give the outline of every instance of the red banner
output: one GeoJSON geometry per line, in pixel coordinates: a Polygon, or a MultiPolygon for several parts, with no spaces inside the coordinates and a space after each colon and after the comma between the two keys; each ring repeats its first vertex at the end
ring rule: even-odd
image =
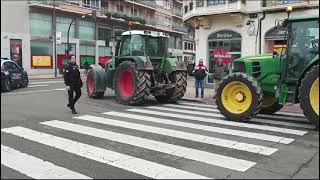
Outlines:
{"type": "Polygon", "coordinates": [[[219,63],[228,64],[232,62],[232,56],[229,54],[230,50],[231,49],[226,49],[216,48],[214,52],[213,53],[213,57],[215,61],[219,63]]]}

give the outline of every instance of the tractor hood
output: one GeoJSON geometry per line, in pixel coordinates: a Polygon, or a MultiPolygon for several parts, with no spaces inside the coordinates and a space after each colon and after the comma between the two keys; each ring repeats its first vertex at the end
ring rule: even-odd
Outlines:
{"type": "Polygon", "coordinates": [[[273,55],[271,54],[261,54],[263,55],[252,56],[248,56],[239,58],[235,60],[236,62],[239,61],[237,62],[242,61],[246,61],[259,60],[263,60],[272,59],[273,57],[273,55]]]}

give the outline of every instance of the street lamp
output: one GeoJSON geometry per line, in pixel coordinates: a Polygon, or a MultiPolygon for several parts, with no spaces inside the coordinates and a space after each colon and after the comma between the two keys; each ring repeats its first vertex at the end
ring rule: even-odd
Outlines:
{"type": "MultiPolygon", "coordinates": [[[[70,24],[68,28],[67,37],[67,46],[66,55],[69,56],[69,52],[71,51],[71,47],[69,43],[69,39],[70,29],[73,23],[76,19],[78,17],[74,17],[70,24]]],[[[94,21],[96,22],[96,10],[93,10],[92,13],[88,13],[83,15],[81,15],[81,19],[84,19],[87,15],[91,15],[94,21]]]]}

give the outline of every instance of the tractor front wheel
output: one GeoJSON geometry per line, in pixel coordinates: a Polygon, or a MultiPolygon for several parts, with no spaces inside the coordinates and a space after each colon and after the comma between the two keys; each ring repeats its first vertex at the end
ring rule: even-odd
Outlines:
{"type": "Polygon", "coordinates": [[[91,98],[95,99],[102,98],[104,96],[104,92],[97,92],[95,86],[95,80],[94,73],[92,69],[90,69],[87,73],[87,91],[89,98],[91,98]]]}
{"type": "Polygon", "coordinates": [[[175,83],[175,88],[167,90],[166,93],[166,95],[160,96],[155,96],[158,102],[163,103],[172,102],[176,102],[180,100],[184,95],[186,91],[187,83],[187,73],[185,72],[174,72],[169,75],[169,81],[170,79],[171,83],[175,83]]]}
{"type": "Polygon", "coordinates": [[[234,73],[229,75],[222,81],[217,90],[216,101],[217,106],[219,110],[226,118],[231,120],[243,122],[249,120],[258,114],[262,106],[263,98],[263,94],[260,86],[254,78],[243,73],[234,73]]]}
{"type": "Polygon", "coordinates": [[[309,72],[308,71],[301,83],[301,85],[299,91],[299,99],[301,108],[302,108],[305,115],[309,120],[311,123],[315,125],[318,130],[319,126],[319,65],[315,65],[309,72]]]}
{"type": "Polygon", "coordinates": [[[149,95],[150,94],[151,78],[150,74],[148,72],[144,71],[138,71],[135,63],[130,61],[125,61],[121,63],[117,69],[115,76],[115,92],[117,100],[122,104],[131,105],[138,105],[142,104],[149,95]]]}
{"type": "Polygon", "coordinates": [[[277,112],[283,108],[283,105],[279,104],[280,103],[276,101],[275,97],[269,96],[270,95],[265,95],[263,98],[263,102],[262,107],[259,113],[262,114],[273,114],[277,112]]]}

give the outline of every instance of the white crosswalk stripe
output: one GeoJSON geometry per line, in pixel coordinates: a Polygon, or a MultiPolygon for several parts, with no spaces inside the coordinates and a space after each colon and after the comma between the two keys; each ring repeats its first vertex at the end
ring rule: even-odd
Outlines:
{"type": "Polygon", "coordinates": [[[51,121],[42,123],[43,124],[54,127],[66,130],[97,137],[119,142],[129,144],[135,146],[165,153],[198,161],[235,170],[244,172],[256,164],[256,163],[248,161],[235,158],[228,157],[216,154],[192,149],[174,145],[146,139],[118,133],[111,132],[83,126],[75,124],[58,121],[51,121]]]}
{"type": "MultiPolygon", "coordinates": [[[[89,159],[95,162],[118,168],[125,171],[151,178],[160,179],[172,178],[191,179],[201,179],[216,178],[211,173],[204,171],[198,171],[192,172],[183,165],[167,164],[157,158],[151,160],[140,155],[136,156],[122,152],[120,148],[103,148],[93,141],[87,144],[87,140],[81,140],[59,137],[63,132],[67,132],[71,136],[97,138],[101,142],[111,142],[121,147],[128,145],[134,149],[130,153],[150,152],[164,154],[193,162],[191,166],[197,166],[204,163],[210,172],[220,168],[230,171],[246,172],[257,164],[261,158],[267,158],[284,148],[298,137],[305,135],[308,131],[295,129],[291,127],[306,128],[309,124],[298,124],[305,119],[299,115],[287,114],[293,121],[277,121],[276,118],[283,118],[285,114],[275,114],[271,116],[266,116],[262,119],[256,118],[251,121],[260,123],[258,124],[243,123],[224,120],[218,111],[216,106],[204,104],[187,102],[182,102],[178,104],[168,104],[143,108],[131,108],[124,111],[113,111],[105,112],[99,115],[85,115],[73,117],[72,122],[68,122],[61,120],[52,120],[41,122],[42,130],[35,130],[19,126],[2,129],[1,132],[19,137],[83,158],[89,159]],[[56,131],[58,135],[45,132],[49,129],[56,131]],[[191,146],[185,145],[186,142],[195,143],[191,146]],[[202,144],[203,148],[198,149],[197,144],[202,144]],[[277,127],[277,125],[285,126],[290,128],[277,127]],[[211,123],[205,125],[201,122],[211,123]],[[217,127],[217,124],[221,125],[224,127],[217,127]],[[249,158],[249,154],[255,156],[249,158]],[[222,152],[225,148],[226,152],[222,152]]],[[[13,147],[1,145],[1,164],[33,178],[49,179],[68,178],[84,179],[95,178],[82,173],[76,172],[65,167],[58,166],[48,160],[43,160],[27,153],[18,151],[13,147]]]]}
{"type": "Polygon", "coordinates": [[[49,162],[44,161],[40,159],[24,153],[3,145],[1,145],[1,164],[2,164],[13,169],[18,171],[32,178],[39,179],[93,179],[91,178],[86,176],[72,171],[55,165],[49,162]]]}
{"type": "MultiPolygon", "coordinates": [[[[304,124],[292,122],[285,122],[273,120],[268,119],[268,121],[265,121],[265,119],[261,119],[261,117],[266,118],[270,118],[282,120],[292,120],[300,122],[307,122],[309,121],[305,118],[300,116],[296,117],[297,116],[291,117],[282,116],[276,115],[272,115],[260,114],[255,118],[251,119],[250,122],[271,123],[269,124],[284,125],[289,126],[306,128],[310,129],[314,129],[314,126],[310,124],[304,124]]],[[[202,111],[208,113],[208,112],[215,113],[220,113],[218,109],[217,110],[215,106],[210,107],[212,108],[205,107],[207,108],[202,107],[190,106],[185,106],[173,104],[167,104],[162,106],[168,107],[184,109],[191,110],[197,110],[202,111]]]]}
{"type": "MultiPolygon", "coordinates": [[[[163,112],[148,110],[133,108],[135,109],[130,109],[127,111],[154,115],[158,115],[160,116],[177,118],[190,120],[193,121],[199,121],[213,123],[226,125],[239,127],[243,127],[247,128],[264,130],[289,134],[302,135],[306,134],[308,132],[306,131],[296,130],[292,129],[282,128],[270,126],[251,124],[243,123],[217,119],[211,118],[207,118],[196,116],[187,115],[171,113],[163,112]]],[[[292,142],[294,140],[290,138],[286,138],[279,142],[280,143],[288,144],[292,142]]]]}
{"type": "Polygon", "coordinates": [[[268,155],[276,150],[274,149],[268,149],[265,147],[234,141],[223,139],[217,138],[201,135],[173,130],[151,126],[144,125],[132,123],[105,118],[87,115],[84,116],[76,117],[75,118],[93,122],[104,124],[121,127],[125,128],[138,130],[172,137],[204,143],[223,147],[250,152],[259,154],[260,153],[268,155]]]}
{"type": "Polygon", "coordinates": [[[120,168],[143,175],[152,178],[156,178],[161,179],[174,177],[184,179],[209,179],[206,177],[166,166],[127,155],[85,144],[67,139],[36,131],[29,129],[21,127],[14,127],[12,128],[2,129],[1,131],[19,136],[23,138],[43,144],[52,147],[83,157],[120,168]]]}
{"type": "MultiPolygon", "coordinates": [[[[278,142],[284,139],[284,137],[275,136],[263,134],[255,133],[244,131],[235,130],[224,128],[217,128],[219,127],[201,125],[170,120],[166,119],[156,118],[144,116],[134,115],[136,114],[130,114],[115,112],[108,112],[106,113],[102,113],[104,114],[129,118],[141,120],[145,121],[154,122],[172,125],[184,127],[188,127],[190,128],[203,130],[220,133],[243,137],[256,139],[263,140],[267,141],[278,142]]],[[[269,149],[267,148],[265,152],[268,153],[265,155],[269,155],[270,152],[274,152],[276,150],[274,149],[269,149]]]]}

